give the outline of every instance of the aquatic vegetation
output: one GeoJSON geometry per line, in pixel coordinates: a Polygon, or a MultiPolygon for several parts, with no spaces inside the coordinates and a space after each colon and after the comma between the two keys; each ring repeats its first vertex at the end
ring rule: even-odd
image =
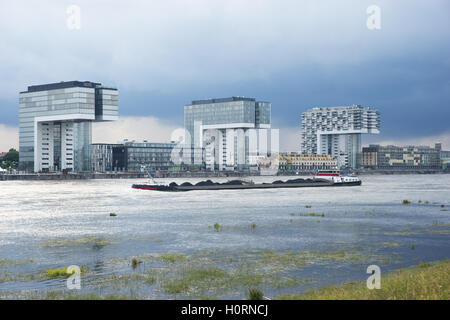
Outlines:
{"type": "Polygon", "coordinates": [[[402,204],[406,205],[412,203],[408,200],[402,200],[402,204]]]}
{"type": "Polygon", "coordinates": [[[319,213],[311,212],[313,213],[303,214],[298,214],[298,216],[303,216],[318,217],[323,217],[325,216],[324,213],[319,213]]]}
{"type": "MultiPolygon", "coordinates": [[[[130,272],[98,276],[90,280],[92,287],[105,292],[105,299],[108,292],[117,292],[120,297],[125,289],[125,296],[139,292],[151,292],[153,298],[158,297],[177,296],[194,298],[215,296],[222,297],[223,295],[241,293],[249,288],[275,288],[279,290],[285,288],[293,288],[312,280],[297,277],[296,273],[302,268],[311,265],[326,264],[337,261],[344,263],[354,263],[368,260],[376,262],[380,260],[374,256],[365,256],[357,249],[353,247],[345,250],[325,252],[309,251],[246,250],[238,252],[224,250],[202,251],[189,255],[170,253],[152,253],[136,257],[112,259],[117,270],[131,263],[134,271],[130,272]]],[[[48,269],[38,275],[38,280],[65,278],[69,276],[66,269],[48,269]]],[[[76,299],[81,296],[71,296],[56,294],[53,299],[76,299]]],[[[18,277],[7,273],[5,276],[17,281],[18,277]]],[[[93,295],[92,299],[104,297],[93,295]]],[[[141,298],[150,298],[146,294],[141,298]]]]}
{"type": "MultiPolygon", "coordinates": [[[[58,269],[59,268],[51,269],[47,269],[42,272],[44,276],[48,279],[66,278],[75,273],[75,271],[74,271],[71,273],[69,273],[67,267],[66,268],[62,268],[58,269]]],[[[81,274],[85,273],[86,272],[86,268],[82,266],[80,269],[81,274]]]]}
{"type": "Polygon", "coordinates": [[[215,223],[213,226],[216,231],[218,232],[223,230],[223,225],[222,227],[219,223],[215,223]]]}
{"type": "Polygon", "coordinates": [[[161,254],[160,257],[163,261],[171,263],[176,263],[174,262],[180,261],[186,258],[186,256],[182,254],[161,254]]]}
{"type": "Polygon", "coordinates": [[[136,269],[138,265],[142,263],[143,262],[135,257],[133,257],[131,261],[131,265],[133,269],[136,269]]]}
{"type": "Polygon", "coordinates": [[[251,288],[249,289],[247,294],[248,300],[262,300],[264,299],[264,295],[262,291],[258,289],[255,289],[251,288]]]}
{"type": "Polygon", "coordinates": [[[385,300],[446,300],[450,299],[450,283],[448,280],[448,274],[450,274],[450,260],[421,264],[417,266],[398,270],[397,272],[383,276],[382,281],[381,289],[377,290],[368,290],[366,286],[366,281],[349,282],[339,285],[334,285],[308,291],[304,294],[291,294],[279,296],[278,299],[293,300],[299,299],[312,300],[385,300]]]}
{"type": "Polygon", "coordinates": [[[104,239],[97,239],[92,243],[94,244],[92,244],[94,248],[100,248],[104,246],[112,244],[113,243],[109,241],[104,239]]]}
{"type": "Polygon", "coordinates": [[[112,244],[112,242],[106,239],[104,239],[94,236],[87,236],[82,238],[74,239],[70,239],[60,238],[52,240],[47,241],[42,243],[41,246],[46,247],[56,247],[71,246],[75,246],[89,244],[93,245],[95,247],[101,247],[112,244]]]}
{"type": "Polygon", "coordinates": [[[386,232],[382,232],[383,235],[392,236],[404,236],[417,235],[422,233],[418,231],[410,231],[404,230],[406,231],[398,231],[386,232]]]}
{"type": "Polygon", "coordinates": [[[415,245],[413,243],[411,246],[411,250],[414,250],[415,249],[415,245]]]}
{"type": "Polygon", "coordinates": [[[440,211],[449,211],[446,209],[440,209],[440,211]]]}
{"type": "Polygon", "coordinates": [[[31,263],[33,262],[33,259],[19,260],[15,260],[4,258],[0,258],[0,267],[19,266],[31,263]]]}
{"type": "Polygon", "coordinates": [[[115,213],[110,213],[109,216],[114,217],[118,215],[115,213]]]}
{"type": "Polygon", "coordinates": [[[225,281],[227,274],[226,272],[216,267],[210,266],[205,268],[186,268],[181,271],[181,277],[170,278],[162,280],[161,286],[166,293],[171,294],[182,294],[180,293],[188,294],[190,291],[202,293],[209,289],[219,288],[225,285],[225,281]]]}
{"type": "Polygon", "coordinates": [[[385,242],[384,241],[383,246],[388,247],[392,247],[399,246],[399,243],[395,242],[385,242]]]}
{"type": "Polygon", "coordinates": [[[14,276],[10,271],[6,270],[2,270],[1,272],[0,270],[0,283],[6,282],[15,281],[15,277],[14,276]]]}
{"type": "Polygon", "coordinates": [[[97,284],[108,284],[115,289],[129,288],[134,287],[139,287],[143,284],[150,285],[154,284],[157,278],[148,272],[144,273],[139,273],[135,272],[130,274],[114,274],[107,277],[101,278],[103,279],[98,279],[97,284]]]}
{"type": "Polygon", "coordinates": [[[73,292],[62,291],[47,291],[44,297],[31,296],[30,299],[58,300],[133,300],[139,297],[133,296],[116,295],[110,294],[101,296],[94,294],[77,294],[73,292]]]}
{"type": "Polygon", "coordinates": [[[431,234],[435,234],[446,235],[450,234],[450,225],[448,224],[438,224],[436,221],[436,224],[433,224],[433,230],[431,230],[427,233],[431,234]]]}
{"type": "Polygon", "coordinates": [[[251,229],[255,229],[256,228],[256,224],[254,223],[250,225],[251,229]]]}

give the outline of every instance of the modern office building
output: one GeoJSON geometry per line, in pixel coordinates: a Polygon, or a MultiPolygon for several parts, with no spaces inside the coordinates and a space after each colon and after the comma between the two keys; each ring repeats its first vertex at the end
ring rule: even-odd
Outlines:
{"type": "Polygon", "coordinates": [[[450,169],[450,150],[441,150],[440,153],[440,157],[442,169],[447,171],[448,170],[450,169]]]}
{"type": "Polygon", "coordinates": [[[362,148],[362,167],[366,168],[379,169],[441,169],[440,151],[439,149],[431,148],[427,146],[408,146],[402,147],[389,145],[389,146],[371,145],[367,147],[362,148]]]}
{"type": "Polygon", "coordinates": [[[378,134],[380,127],[380,120],[379,111],[358,105],[353,106],[335,107],[313,108],[303,113],[301,120],[301,154],[328,154],[337,159],[339,168],[358,168],[360,164],[361,144],[361,134],[378,134]]]}
{"type": "MultiPolygon", "coordinates": [[[[189,150],[191,146],[180,145],[174,142],[168,143],[153,143],[146,141],[141,142],[125,140],[116,144],[92,144],[93,154],[93,170],[96,172],[121,171],[132,172],[141,172],[150,169],[153,171],[174,171],[181,170],[202,169],[201,166],[194,167],[188,163],[190,160],[190,152],[189,158],[185,158],[184,151],[189,150]]],[[[196,150],[195,154],[200,158],[195,160],[201,163],[203,156],[201,150],[196,150]]]]}
{"type": "Polygon", "coordinates": [[[108,144],[96,143],[92,145],[92,172],[107,172],[116,171],[114,165],[113,151],[117,148],[123,146],[119,144],[108,144]]]}
{"type": "Polygon", "coordinates": [[[100,121],[112,121],[118,119],[118,89],[103,87],[100,83],[73,81],[48,84],[29,86],[27,91],[21,92],[19,96],[19,149],[20,153],[19,170],[33,172],[74,171],[79,172],[92,170],[91,160],[92,123],[100,121]]]}
{"type": "Polygon", "coordinates": [[[450,150],[442,150],[442,143],[438,142],[435,143],[435,148],[440,154],[440,158],[442,170],[447,171],[449,171],[450,169],[450,150]]]}
{"type": "Polygon", "coordinates": [[[332,158],[332,156],[328,154],[324,155],[319,155],[313,154],[307,155],[295,153],[280,153],[279,158],[279,171],[305,171],[310,172],[319,169],[325,170],[330,169],[337,169],[337,160],[332,158]]]}
{"type": "Polygon", "coordinates": [[[213,99],[193,101],[184,107],[184,122],[186,132],[193,148],[206,150],[204,160],[207,169],[214,170],[257,169],[259,160],[274,152],[278,153],[278,130],[271,129],[271,104],[267,102],[259,102],[252,98],[238,97],[213,99]]]}

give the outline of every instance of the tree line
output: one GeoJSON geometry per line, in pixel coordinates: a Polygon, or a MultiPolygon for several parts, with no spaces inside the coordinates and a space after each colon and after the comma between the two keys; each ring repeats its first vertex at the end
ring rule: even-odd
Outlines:
{"type": "Polygon", "coordinates": [[[19,153],[16,149],[12,148],[6,153],[5,157],[0,158],[0,167],[3,169],[16,169],[18,168],[19,160],[19,153]]]}

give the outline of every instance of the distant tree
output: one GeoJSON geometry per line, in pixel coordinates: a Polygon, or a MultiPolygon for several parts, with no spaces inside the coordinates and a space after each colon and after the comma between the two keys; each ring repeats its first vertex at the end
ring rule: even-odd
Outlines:
{"type": "Polygon", "coordinates": [[[7,169],[11,168],[13,169],[17,169],[19,162],[19,153],[16,149],[12,148],[11,148],[7,154],[0,160],[0,165],[3,169],[7,169]]]}

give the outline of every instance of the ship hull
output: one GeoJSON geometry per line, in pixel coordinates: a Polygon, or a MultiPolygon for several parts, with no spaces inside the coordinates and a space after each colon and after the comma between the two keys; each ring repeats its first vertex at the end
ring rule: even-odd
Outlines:
{"type": "Polygon", "coordinates": [[[277,184],[271,183],[254,184],[232,185],[215,184],[213,185],[203,185],[199,186],[195,185],[184,186],[150,185],[141,185],[135,184],[131,187],[135,189],[156,191],[177,192],[200,190],[231,190],[254,189],[264,189],[287,188],[315,187],[322,187],[345,186],[356,186],[361,185],[361,181],[335,183],[331,181],[321,180],[320,181],[299,183],[281,183],[277,184]]]}

